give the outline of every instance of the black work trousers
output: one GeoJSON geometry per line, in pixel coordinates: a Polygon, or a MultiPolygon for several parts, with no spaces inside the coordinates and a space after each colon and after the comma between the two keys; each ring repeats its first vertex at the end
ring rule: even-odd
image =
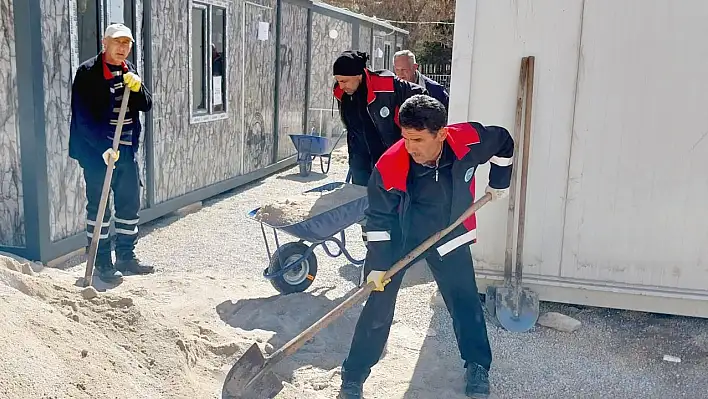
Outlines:
{"type": "MultiPolygon", "coordinates": [[[[492,358],[483,311],[477,288],[471,254],[466,245],[448,254],[441,259],[435,250],[430,250],[412,264],[423,258],[427,260],[442,297],[451,316],[459,350],[466,367],[471,363],[480,365],[489,371],[492,358]]],[[[382,292],[372,291],[358,320],[349,353],[342,366],[342,379],[346,382],[363,382],[368,376],[372,368],[380,359],[392,325],[396,301],[406,268],[392,277],[391,281],[382,292]]],[[[370,270],[365,270],[367,276],[370,270]]]]}
{"type": "MultiPolygon", "coordinates": [[[[120,155],[113,171],[111,183],[115,205],[115,252],[118,259],[131,259],[134,255],[134,249],[138,239],[138,228],[140,204],[140,183],[138,164],[131,146],[119,146],[120,155]]],[[[94,234],[100,234],[96,260],[96,267],[106,266],[111,263],[111,237],[109,237],[109,229],[111,217],[111,205],[109,196],[100,230],[95,228],[100,223],[96,221],[106,172],[106,165],[99,156],[97,161],[82,164],[86,186],[87,210],[86,229],[89,247],[94,234]]]]}
{"type": "Polygon", "coordinates": [[[350,167],[351,179],[351,184],[367,187],[372,171],[371,169],[353,168],[350,167]]]}

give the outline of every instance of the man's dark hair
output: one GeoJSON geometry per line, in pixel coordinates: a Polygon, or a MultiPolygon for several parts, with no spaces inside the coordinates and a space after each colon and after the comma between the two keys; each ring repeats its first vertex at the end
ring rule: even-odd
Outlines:
{"type": "Polygon", "coordinates": [[[434,134],[447,125],[447,112],[443,104],[435,98],[427,95],[418,94],[410,97],[402,104],[399,113],[399,122],[401,127],[409,129],[413,129],[421,131],[427,129],[434,134]]]}

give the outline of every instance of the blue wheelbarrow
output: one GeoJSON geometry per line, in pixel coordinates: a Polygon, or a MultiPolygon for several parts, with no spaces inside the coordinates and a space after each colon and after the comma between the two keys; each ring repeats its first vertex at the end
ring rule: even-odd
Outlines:
{"type": "Polygon", "coordinates": [[[313,282],[317,273],[317,258],[313,251],[317,246],[321,246],[325,253],[329,256],[334,258],[344,255],[348,261],[357,266],[363,266],[364,260],[355,259],[346,249],[345,229],[355,224],[360,223],[365,219],[364,211],[368,206],[368,198],[366,192],[366,187],[362,187],[340,182],[334,182],[306,191],[321,193],[339,188],[346,185],[361,192],[352,198],[347,199],[345,203],[339,204],[326,211],[316,214],[295,223],[278,225],[266,223],[257,219],[256,215],[261,207],[248,212],[247,217],[260,223],[264,241],[269,260],[269,265],[263,272],[263,276],[270,281],[274,288],[282,294],[287,294],[305,291],[313,282]],[[294,237],[299,241],[281,244],[278,235],[278,230],[294,237]],[[276,249],[272,254],[266,232],[266,227],[271,228],[273,232],[276,249]],[[328,242],[335,244],[337,248],[333,250],[326,246],[328,242]]]}
{"type": "Polygon", "coordinates": [[[329,138],[320,136],[314,134],[314,127],[310,134],[291,134],[289,135],[297,151],[297,160],[299,167],[300,176],[307,177],[311,172],[313,160],[319,157],[320,161],[320,166],[323,174],[327,174],[330,168],[331,160],[331,154],[341,139],[346,133],[345,129],[333,144],[329,138]]]}

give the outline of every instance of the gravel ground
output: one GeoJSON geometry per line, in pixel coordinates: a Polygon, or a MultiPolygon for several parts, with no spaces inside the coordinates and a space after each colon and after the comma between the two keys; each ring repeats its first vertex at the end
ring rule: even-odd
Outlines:
{"type": "MultiPolygon", "coordinates": [[[[332,181],[343,181],[347,166],[336,158],[328,177],[316,173],[301,179],[294,168],[206,201],[201,211],[179,218],[164,218],[144,227],[138,249],[141,259],[158,266],[158,275],[128,278],[116,291],[141,292],[145,303],[164,316],[194,320],[223,337],[236,336],[255,337],[269,351],[277,348],[323,314],[354,289],[360,271],[343,258],[329,258],[318,248],[319,273],[311,288],[305,293],[280,297],[261,274],[268,261],[258,224],[244,217],[246,213],[261,204],[332,181]]],[[[708,320],[695,319],[543,303],[542,311],[556,311],[578,318],[584,325],[574,333],[563,333],[538,326],[528,333],[519,334],[509,333],[489,321],[488,328],[495,358],[491,375],[494,392],[498,398],[708,398],[708,320]],[[681,357],[680,364],[662,361],[664,354],[681,357]]],[[[374,370],[366,385],[367,397],[371,399],[444,397],[448,399],[463,398],[463,372],[448,313],[431,299],[437,288],[422,265],[416,265],[409,273],[399,296],[394,325],[385,356],[374,370]]],[[[277,372],[289,382],[279,398],[334,398],[339,380],[338,367],[346,354],[359,310],[357,306],[278,367],[277,372]]],[[[221,379],[232,363],[248,346],[241,345],[237,351],[221,358],[223,364],[210,371],[215,382],[221,379]]],[[[348,248],[356,258],[365,255],[357,226],[347,230],[348,248]]],[[[80,276],[83,266],[72,260],[64,268],[80,276]]],[[[214,386],[215,398],[221,386],[214,386]]]]}

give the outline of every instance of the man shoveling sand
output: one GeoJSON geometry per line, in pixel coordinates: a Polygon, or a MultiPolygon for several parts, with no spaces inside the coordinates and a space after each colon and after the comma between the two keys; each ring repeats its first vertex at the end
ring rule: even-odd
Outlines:
{"type": "MultiPolygon", "coordinates": [[[[510,183],[514,142],[507,129],[494,126],[486,127],[474,122],[446,126],[446,111],[441,103],[429,96],[417,95],[405,101],[399,115],[403,138],[386,151],[377,164],[368,186],[369,207],[366,213],[368,245],[366,263],[367,283],[374,281],[376,289],[368,299],[357,324],[348,357],[343,363],[340,399],[362,399],[363,383],[381,357],[393,320],[397,294],[406,269],[384,282],[386,272],[395,261],[459,217],[474,200],[474,173],[478,165],[491,161],[488,192],[493,200],[506,197],[510,183]]],[[[476,238],[476,220],[473,215],[462,226],[420,257],[427,260],[453,321],[458,347],[465,363],[466,394],[471,397],[487,398],[490,392],[488,374],[492,360],[483,313],[478,294],[469,246],[476,238]]]]}

